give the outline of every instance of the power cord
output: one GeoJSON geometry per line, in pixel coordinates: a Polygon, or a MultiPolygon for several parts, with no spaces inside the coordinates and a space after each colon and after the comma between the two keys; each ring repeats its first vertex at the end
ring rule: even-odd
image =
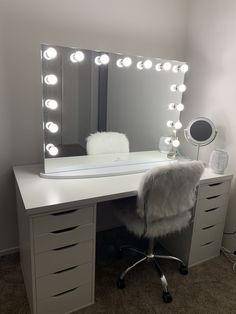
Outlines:
{"type": "Polygon", "coordinates": [[[233,263],[232,269],[235,274],[236,272],[236,255],[234,254],[230,251],[223,247],[221,247],[221,251],[226,258],[232,263],[233,263]]]}

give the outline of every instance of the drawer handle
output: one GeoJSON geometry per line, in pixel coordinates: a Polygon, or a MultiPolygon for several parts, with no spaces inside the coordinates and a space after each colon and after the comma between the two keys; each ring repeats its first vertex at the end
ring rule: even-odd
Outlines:
{"type": "Polygon", "coordinates": [[[79,266],[77,265],[78,266],[73,266],[66,269],[55,272],[52,274],[58,274],[72,270],[77,268],[79,266]]]}
{"type": "Polygon", "coordinates": [[[207,197],[208,200],[220,197],[222,195],[217,195],[215,196],[207,197]]]}
{"type": "Polygon", "coordinates": [[[208,226],[201,229],[204,230],[210,229],[216,226],[217,225],[212,225],[208,226]]]}
{"type": "Polygon", "coordinates": [[[77,289],[79,288],[77,287],[75,288],[73,288],[58,294],[57,294],[52,297],[56,297],[61,296],[76,290],[77,289]]]}
{"type": "Polygon", "coordinates": [[[53,216],[59,216],[64,215],[78,211],[76,210],[78,209],[74,209],[72,210],[64,211],[62,212],[50,214],[53,216]]]}
{"type": "Polygon", "coordinates": [[[223,184],[223,182],[219,182],[217,183],[209,184],[210,187],[217,186],[223,184]]]}
{"type": "Polygon", "coordinates": [[[74,244],[69,245],[58,248],[53,249],[53,251],[57,251],[65,249],[76,246],[77,244],[78,246],[78,243],[74,243],[74,244]]]}
{"type": "Polygon", "coordinates": [[[205,210],[205,212],[209,212],[214,211],[220,208],[218,207],[216,207],[211,209],[205,210]]]}
{"type": "Polygon", "coordinates": [[[58,230],[50,232],[52,234],[58,234],[66,232],[71,231],[79,227],[80,226],[74,226],[76,227],[72,227],[58,230]]]}
{"type": "Polygon", "coordinates": [[[200,246],[203,246],[201,247],[207,246],[213,243],[215,241],[211,241],[206,243],[200,246]]]}

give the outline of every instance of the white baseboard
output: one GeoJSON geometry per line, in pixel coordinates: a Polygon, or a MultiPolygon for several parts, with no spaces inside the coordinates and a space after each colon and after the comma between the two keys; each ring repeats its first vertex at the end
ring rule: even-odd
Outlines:
{"type": "Polygon", "coordinates": [[[15,253],[19,251],[19,247],[15,247],[11,248],[0,250],[0,256],[9,255],[15,253]]]}

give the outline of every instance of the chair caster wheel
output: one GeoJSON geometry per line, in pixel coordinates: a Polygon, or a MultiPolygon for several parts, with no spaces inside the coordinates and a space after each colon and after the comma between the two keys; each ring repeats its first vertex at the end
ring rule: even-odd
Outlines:
{"type": "Polygon", "coordinates": [[[118,278],[117,283],[117,287],[120,289],[124,289],[125,287],[125,283],[124,279],[118,278]]]}
{"type": "Polygon", "coordinates": [[[162,295],[163,300],[165,303],[169,303],[172,302],[172,297],[170,293],[168,292],[163,292],[163,297],[162,295]]]}
{"type": "Polygon", "coordinates": [[[187,275],[188,273],[188,267],[184,265],[181,265],[179,269],[180,273],[184,275],[187,275]]]}

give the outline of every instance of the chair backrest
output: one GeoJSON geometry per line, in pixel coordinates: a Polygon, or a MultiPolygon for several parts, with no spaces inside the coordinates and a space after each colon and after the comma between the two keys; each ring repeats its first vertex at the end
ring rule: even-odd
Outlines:
{"type": "Polygon", "coordinates": [[[146,173],[140,187],[138,195],[138,203],[137,212],[140,217],[146,220],[146,223],[152,223],[156,221],[160,221],[173,218],[183,214],[183,213],[192,209],[195,203],[196,197],[196,188],[199,183],[200,178],[204,170],[203,163],[198,161],[183,162],[179,161],[169,164],[170,165],[153,168],[146,173]]]}
{"type": "Polygon", "coordinates": [[[89,136],[88,135],[86,148],[88,156],[89,155],[103,154],[122,153],[128,153],[129,151],[129,141],[125,134],[116,132],[97,132],[89,136]]]}

